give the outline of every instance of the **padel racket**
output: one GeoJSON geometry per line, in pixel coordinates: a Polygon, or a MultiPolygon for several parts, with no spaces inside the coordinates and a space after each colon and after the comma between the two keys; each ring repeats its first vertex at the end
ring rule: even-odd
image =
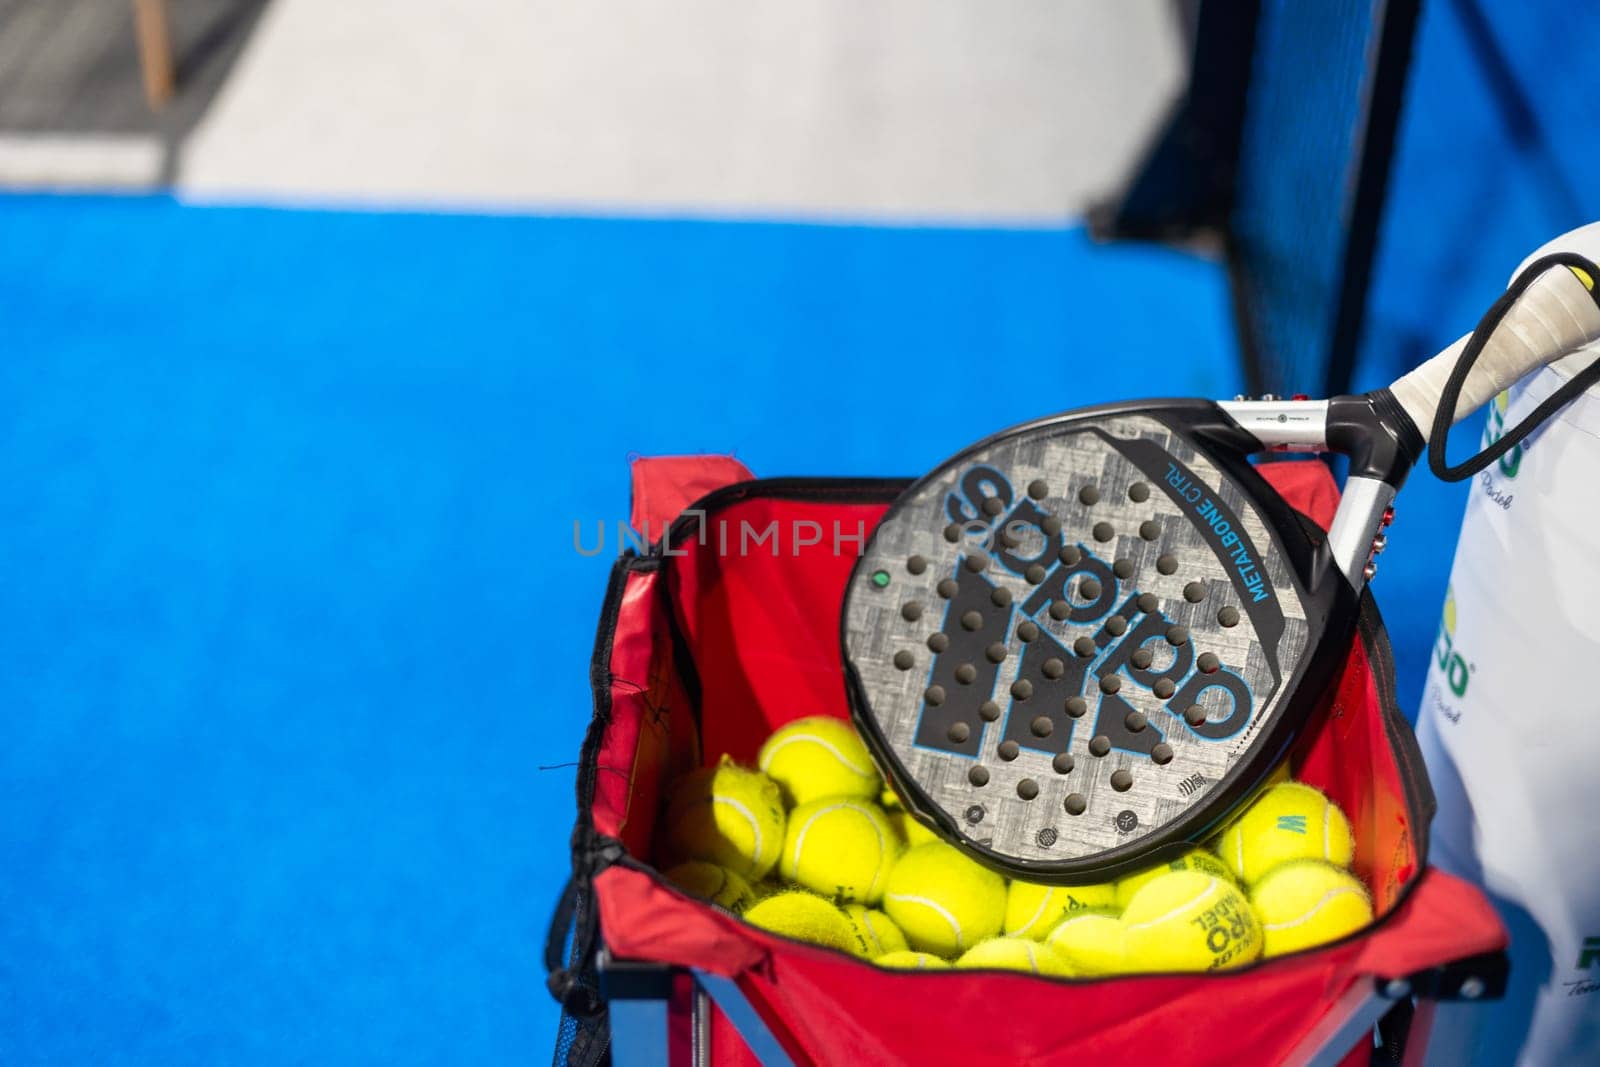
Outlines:
{"type": "Polygon", "coordinates": [[[1005,430],[962,451],[908,488],[882,517],[848,583],[841,629],[852,715],[885,774],[918,818],[989,867],[1033,881],[1065,883],[1105,880],[1169,857],[1213,833],[1284,757],[1348,652],[1360,591],[1373,574],[1396,491],[1432,436],[1440,450],[1449,426],[1525,374],[1600,336],[1594,265],[1582,257],[1558,252],[1531,265],[1472,334],[1385,390],[1324,400],[1150,400],[1076,410],[1005,430]],[[1267,450],[1344,452],[1350,473],[1327,537],[1307,525],[1256,472],[1246,457],[1267,450]]]}

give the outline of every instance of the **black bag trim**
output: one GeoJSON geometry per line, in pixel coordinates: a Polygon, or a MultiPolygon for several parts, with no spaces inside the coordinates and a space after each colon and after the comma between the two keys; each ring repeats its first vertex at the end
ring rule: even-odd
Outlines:
{"type": "Polygon", "coordinates": [[[1437,802],[1414,730],[1399,705],[1393,654],[1386,627],[1369,587],[1363,591],[1361,610],[1358,617],[1358,628],[1375,681],[1387,736],[1396,758],[1408,812],[1414,823],[1419,871],[1426,867],[1431,824],[1437,812],[1437,802]]]}
{"type": "Polygon", "coordinates": [[[675,558],[667,553],[671,545],[684,543],[685,536],[702,516],[691,513],[699,512],[707,519],[735,503],[750,499],[777,499],[828,502],[873,502],[881,499],[888,504],[914,480],[909,478],[877,478],[779,477],[738,482],[713,490],[692,503],[670,524],[661,538],[650,547],[649,554],[654,557],[675,558]]]}
{"type": "Polygon", "coordinates": [[[577,815],[571,837],[572,873],[559,898],[546,935],[545,956],[548,990],[567,1012],[580,1019],[592,1019],[605,1009],[593,964],[600,934],[592,884],[596,873],[617,860],[625,851],[620,841],[595,831],[592,812],[599,752],[612,717],[610,661],[613,653],[617,619],[630,576],[658,569],[656,560],[629,552],[618,558],[610,574],[599,617],[589,671],[594,710],[581,747],[576,780],[577,815]],[[573,946],[564,961],[562,952],[570,928],[573,946]]]}

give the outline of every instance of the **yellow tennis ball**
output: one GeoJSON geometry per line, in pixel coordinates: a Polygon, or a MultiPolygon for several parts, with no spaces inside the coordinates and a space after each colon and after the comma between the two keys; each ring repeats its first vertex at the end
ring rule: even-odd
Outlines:
{"type": "Polygon", "coordinates": [[[884,910],[903,932],[912,948],[951,958],[1000,932],[1005,914],[1006,896],[1005,880],[945,843],[932,843],[909,849],[891,871],[884,893],[884,910]]]}
{"type": "Polygon", "coordinates": [[[705,861],[686,861],[663,872],[670,881],[692,894],[705,898],[718,905],[737,914],[756,902],[756,892],[743,877],[727,869],[705,861]]]}
{"type": "Polygon", "coordinates": [[[1241,881],[1251,884],[1276,866],[1293,860],[1318,859],[1346,868],[1352,859],[1354,847],[1350,824],[1339,808],[1317,789],[1299,782],[1284,782],[1266,791],[1226,828],[1217,843],[1218,853],[1241,881]]]}
{"type": "Polygon", "coordinates": [[[1203,849],[1196,848],[1171,861],[1142,870],[1119,881],[1116,887],[1116,908],[1124,909],[1139,890],[1158,877],[1174,872],[1187,870],[1196,871],[1217,877],[1231,883],[1235,880],[1232,871],[1213,854],[1203,849]]]}
{"type": "Polygon", "coordinates": [[[907,951],[909,947],[905,936],[884,912],[867,908],[859,904],[848,904],[843,907],[843,911],[850,922],[858,944],[857,954],[867,958],[876,958],[888,953],[907,951]]]}
{"type": "Polygon", "coordinates": [[[883,811],[869,801],[837,797],[812,801],[795,808],[790,814],[778,869],[783,878],[842,902],[876,903],[881,900],[890,869],[904,849],[883,811]]]}
{"type": "Polygon", "coordinates": [[[780,880],[775,867],[769,877],[758,882],[752,882],[752,888],[757,902],[782,892],[792,891],[798,887],[780,880]]]}
{"type": "Polygon", "coordinates": [[[899,832],[903,840],[912,846],[942,840],[939,836],[912,816],[899,796],[887,782],[879,794],[879,804],[899,832]]]}
{"type": "Polygon", "coordinates": [[[902,842],[908,847],[937,842],[941,840],[934,832],[926,827],[908,812],[903,809],[886,810],[886,815],[891,825],[896,831],[902,842]]]}
{"type": "Polygon", "coordinates": [[[1130,969],[1156,971],[1212,971],[1238,968],[1260,957],[1263,939],[1260,923],[1243,894],[1228,880],[1191,869],[1161,875],[1138,890],[1123,914],[1126,953],[1130,969]]]}
{"type": "Polygon", "coordinates": [[[1076,975],[1095,976],[1117,974],[1128,970],[1124,925],[1116,915],[1103,911],[1083,911],[1068,916],[1051,931],[1046,942],[1076,975]]]}
{"type": "Polygon", "coordinates": [[[1020,971],[1040,975],[1069,976],[1073,973],[1068,965],[1048,946],[1027,938],[996,937],[979,943],[957,959],[955,966],[962,969],[985,968],[1020,971]]]}
{"type": "Polygon", "coordinates": [[[897,831],[903,843],[910,847],[943,840],[939,835],[916,819],[906,808],[903,802],[891,786],[886,783],[880,793],[879,802],[891,824],[897,831]]]}
{"type": "MultiPolygon", "coordinates": [[[[1289,761],[1286,759],[1274,767],[1266,777],[1252,789],[1247,797],[1236,809],[1235,818],[1246,810],[1274,786],[1293,781],[1289,761]]],[[[1225,824],[1205,842],[1205,847],[1220,855],[1220,848],[1223,837],[1230,824],[1225,824]]]]}
{"type": "Polygon", "coordinates": [[[873,962],[882,967],[894,969],[917,970],[928,970],[949,969],[950,965],[947,961],[928,953],[912,951],[895,951],[877,957],[873,962]]]}
{"type": "Polygon", "coordinates": [[[1250,900],[1263,926],[1265,957],[1272,957],[1324,944],[1361,929],[1373,921],[1373,910],[1365,887],[1354,875],[1321,861],[1296,861],[1276,867],[1255,884],[1250,900]]]}
{"type": "Polygon", "coordinates": [[[1065,918],[1076,912],[1114,907],[1116,898],[1115,883],[1105,883],[1076,886],[1047,886],[1014,880],[1009,885],[1003,931],[1005,935],[1044,940],[1047,934],[1065,918]]]}
{"type": "Polygon", "coordinates": [[[743,916],[746,921],[775,933],[857,955],[858,942],[850,920],[840,908],[820,896],[802,890],[792,890],[774,894],[758,902],[747,910],[743,916]]]}
{"type": "Polygon", "coordinates": [[[795,806],[826,797],[844,796],[871,799],[879,795],[882,779],[866,748],[852,726],[846,721],[825,716],[814,716],[792,722],[772,734],[759,751],[758,767],[778,783],[789,805],[795,806]]]}
{"type": "Polygon", "coordinates": [[[668,849],[675,858],[701,860],[717,864],[753,881],[763,878],[776,866],[784,837],[786,818],[778,787],[764,774],[741,767],[725,755],[717,766],[698,770],[682,778],[672,789],[666,812],[668,849]]]}

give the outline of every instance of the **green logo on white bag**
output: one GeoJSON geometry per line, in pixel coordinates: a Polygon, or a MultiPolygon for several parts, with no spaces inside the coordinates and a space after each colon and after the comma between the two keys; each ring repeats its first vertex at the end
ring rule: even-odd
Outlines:
{"type": "MultiPolygon", "coordinates": [[[[1509,391],[1501,391],[1488,407],[1488,416],[1486,420],[1481,447],[1486,448],[1492,446],[1503,437],[1505,430],[1505,416],[1509,403],[1509,391]]],[[[1514,479],[1518,473],[1523,455],[1522,445],[1518,443],[1497,460],[1496,465],[1506,479],[1514,479]]]]}
{"type": "MultiPolygon", "coordinates": [[[[1577,971],[1586,971],[1600,965],[1600,937],[1588,936],[1583,939],[1578,958],[1577,971]]],[[[1569,997],[1592,995],[1600,991],[1600,980],[1589,976],[1583,976],[1562,982],[1569,997]]]]}
{"type": "Polygon", "coordinates": [[[1448,589],[1435,650],[1435,662],[1443,673],[1450,690],[1458,697],[1463,697],[1467,689],[1470,675],[1469,666],[1462,656],[1455,650],[1456,606],[1452,587],[1448,589]]]}

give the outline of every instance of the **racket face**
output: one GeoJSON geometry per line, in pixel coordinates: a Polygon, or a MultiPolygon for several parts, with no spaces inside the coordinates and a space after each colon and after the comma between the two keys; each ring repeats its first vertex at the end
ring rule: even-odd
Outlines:
{"type": "Polygon", "coordinates": [[[1202,838],[1275,765],[1320,693],[1295,695],[1305,682],[1331,674],[1323,638],[1353,623],[1354,595],[1308,538],[1295,515],[1249,466],[1237,428],[1209,401],[1173,401],[1087,410],[1009,430],[960,454],[909,488],[886,514],[864,550],[847,589],[841,628],[853,714],[878,759],[912,809],[982,861],[1022,877],[1047,881],[1094,880],[1141,867],[1202,838]]]}

